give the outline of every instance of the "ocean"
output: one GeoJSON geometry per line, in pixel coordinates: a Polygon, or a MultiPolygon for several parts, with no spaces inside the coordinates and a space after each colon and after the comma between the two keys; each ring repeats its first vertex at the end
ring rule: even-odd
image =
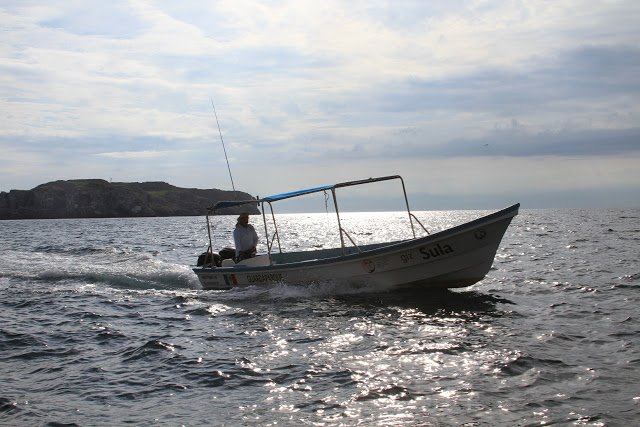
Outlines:
{"type": "MultiPolygon", "coordinates": [[[[0,221],[0,425],[13,426],[203,426],[485,426],[640,426],[640,209],[521,210],[506,233],[489,274],[483,281],[463,289],[423,292],[356,287],[328,282],[301,286],[281,285],[203,292],[190,266],[208,246],[204,217],[0,221]]],[[[335,219],[327,213],[278,215],[284,249],[309,249],[334,245],[337,237],[335,219]]],[[[365,243],[405,237],[406,217],[397,213],[344,214],[344,225],[356,242],[365,243]]],[[[483,211],[418,212],[414,213],[432,232],[487,214],[483,211]]],[[[234,217],[215,218],[214,248],[230,245],[234,217]]],[[[252,217],[264,251],[261,217],[252,217]]]]}

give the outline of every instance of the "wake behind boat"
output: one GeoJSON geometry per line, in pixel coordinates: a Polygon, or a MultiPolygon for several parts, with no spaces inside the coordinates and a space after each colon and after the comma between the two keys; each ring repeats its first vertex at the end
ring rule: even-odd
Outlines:
{"type": "Polygon", "coordinates": [[[483,279],[491,267],[497,250],[504,234],[513,217],[518,214],[519,204],[446,230],[431,235],[410,210],[403,179],[397,175],[341,183],[276,195],[256,200],[226,201],[216,203],[207,211],[207,225],[209,229],[209,247],[207,252],[199,257],[198,267],[193,268],[204,290],[225,290],[240,286],[259,285],[276,283],[301,284],[330,281],[389,287],[452,288],[469,286],[483,279]],[[358,246],[342,226],[336,196],[337,189],[368,184],[396,179],[401,181],[406,205],[408,222],[413,238],[404,240],[358,246]],[[334,204],[341,247],[308,251],[283,253],[273,208],[274,202],[319,192],[331,192],[334,204]],[[262,210],[268,253],[243,260],[237,263],[232,260],[234,251],[230,249],[215,254],[211,240],[210,216],[224,209],[249,204],[258,205],[262,210]],[[419,238],[415,231],[420,225],[419,234],[426,234],[419,238]],[[270,212],[268,216],[266,206],[270,212]]]}

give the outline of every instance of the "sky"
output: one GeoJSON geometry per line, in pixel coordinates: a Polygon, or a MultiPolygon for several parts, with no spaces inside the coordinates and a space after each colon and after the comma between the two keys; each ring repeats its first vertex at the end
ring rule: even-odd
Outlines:
{"type": "MultiPolygon", "coordinates": [[[[510,1],[352,0],[195,1],[5,0],[0,4],[0,160],[0,191],[26,190],[54,180],[97,178],[115,182],[163,181],[180,187],[234,189],[262,196],[371,177],[402,175],[413,210],[501,208],[518,202],[525,208],[639,207],[640,197],[640,2],[607,0],[510,1]]],[[[365,202],[366,209],[393,210],[392,200],[402,188],[384,185],[346,199],[365,202]]]]}

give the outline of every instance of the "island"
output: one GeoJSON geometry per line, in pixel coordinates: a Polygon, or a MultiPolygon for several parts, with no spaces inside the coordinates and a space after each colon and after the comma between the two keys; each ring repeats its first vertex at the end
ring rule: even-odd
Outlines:
{"type": "MultiPolygon", "coordinates": [[[[144,182],[140,183],[110,182],[100,179],[80,179],[76,180],[62,180],[46,183],[29,190],[12,190],[8,192],[0,192],[0,220],[30,219],[81,218],[154,217],[205,215],[208,208],[218,201],[254,199],[248,193],[237,191],[229,191],[213,189],[179,188],[164,182],[144,182]]],[[[260,213],[255,205],[246,205],[240,209],[253,214],[260,213]]],[[[231,208],[222,214],[238,214],[240,210],[231,208]]]]}

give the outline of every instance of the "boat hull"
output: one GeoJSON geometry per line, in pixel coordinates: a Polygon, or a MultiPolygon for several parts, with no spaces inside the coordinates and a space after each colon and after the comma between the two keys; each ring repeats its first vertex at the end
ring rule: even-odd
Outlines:
{"type": "MultiPolygon", "coordinates": [[[[225,290],[235,287],[281,283],[300,285],[316,282],[343,282],[358,285],[374,285],[391,288],[397,287],[444,288],[466,287],[483,279],[490,269],[503,236],[512,219],[518,212],[519,205],[514,205],[501,211],[435,234],[420,238],[376,246],[360,253],[351,248],[348,254],[320,259],[311,259],[288,263],[285,256],[282,263],[268,265],[268,258],[264,256],[248,265],[237,264],[233,267],[193,268],[204,290],[225,290]]],[[[309,258],[312,253],[303,253],[309,258]]]]}

